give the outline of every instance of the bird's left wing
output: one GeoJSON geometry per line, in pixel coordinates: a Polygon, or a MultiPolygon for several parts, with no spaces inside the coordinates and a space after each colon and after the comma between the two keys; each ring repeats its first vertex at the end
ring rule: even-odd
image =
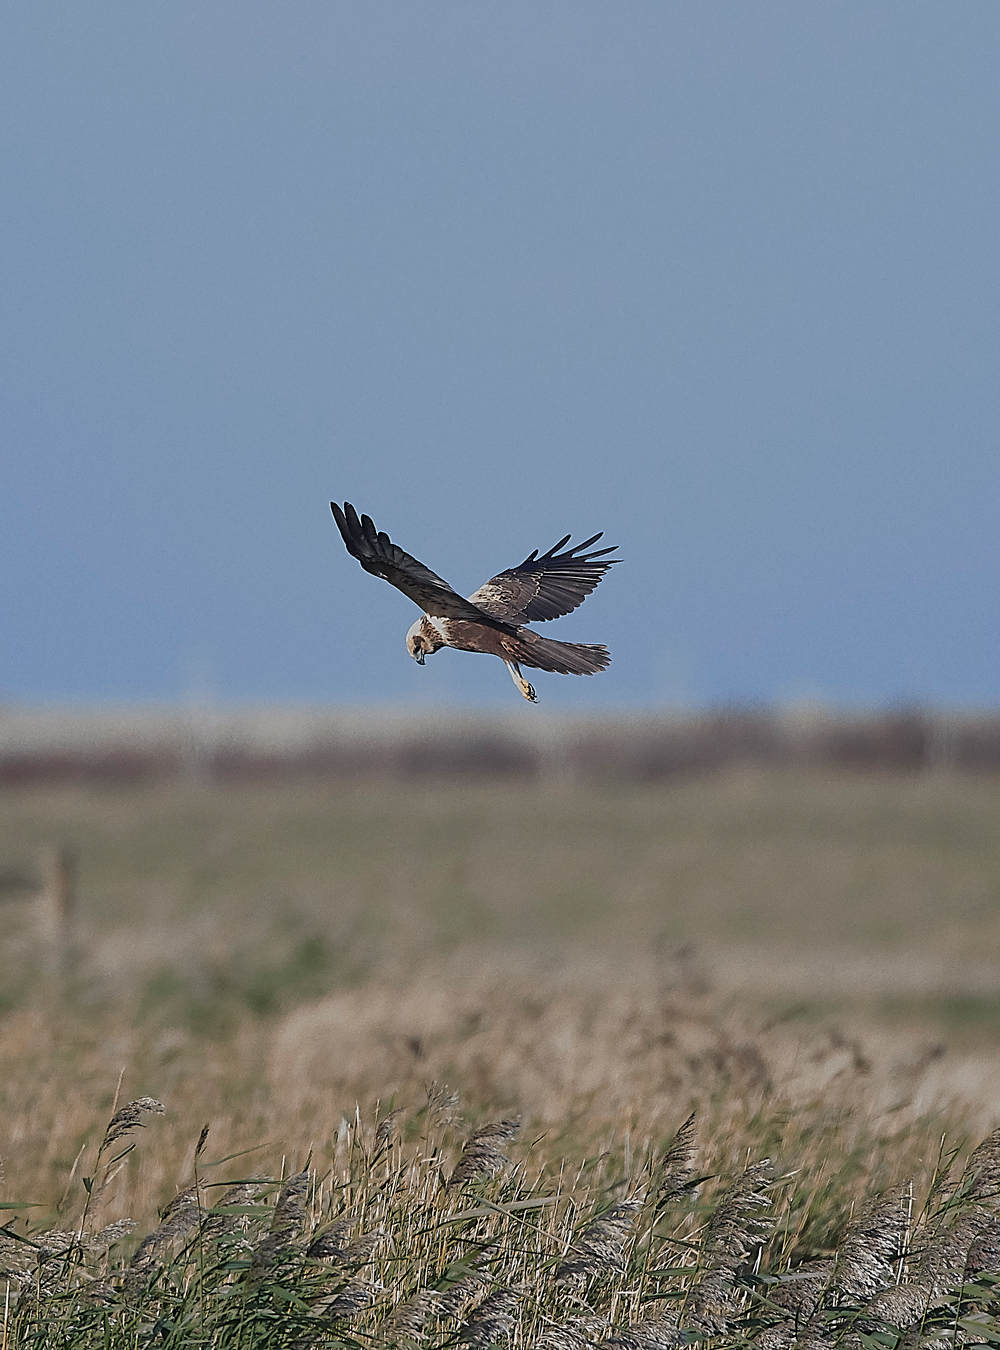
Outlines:
{"type": "Polygon", "coordinates": [[[537,548],[519,565],[493,577],[469,598],[473,604],[495,618],[511,623],[530,623],[556,618],[571,612],[593,591],[612,564],[621,559],[607,559],[605,555],[614,551],[615,546],[583,553],[602,537],[602,532],[563,552],[559,552],[570,540],[569,534],[540,557],[537,548]]]}
{"type": "Polygon", "coordinates": [[[343,509],[336,503],[331,502],[331,509],[348,551],[356,558],[367,572],[385,579],[417,604],[430,616],[459,618],[497,628],[509,629],[499,618],[480,609],[473,603],[463,598],[443,579],[391,541],[387,534],[377,531],[371,519],[366,515],[359,516],[351,503],[345,503],[343,509]]]}

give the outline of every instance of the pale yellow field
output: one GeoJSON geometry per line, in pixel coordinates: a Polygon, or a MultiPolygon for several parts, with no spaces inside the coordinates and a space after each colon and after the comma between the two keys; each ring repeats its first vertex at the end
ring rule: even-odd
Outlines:
{"type": "Polygon", "coordinates": [[[694,1106],[730,1121],[723,1134],[734,1157],[768,1116],[775,1146],[801,1151],[821,1120],[830,1144],[820,1179],[850,1165],[869,1183],[876,1165],[888,1180],[925,1165],[943,1129],[984,1131],[1000,1117],[1000,797],[992,780],[930,774],[920,777],[786,776],[749,771],[650,788],[562,789],[524,786],[165,788],[103,793],[65,789],[9,794],[0,802],[0,866],[28,870],[46,845],[71,844],[79,857],[74,967],[62,987],[44,973],[29,897],[9,897],[0,909],[4,1012],[0,1027],[0,1088],[7,1195],[51,1204],[65,1190],[74,1158],[101,1130],[123,1069],[123,1094],[156,1096],[169,1111],[150,1125],[142,1166],[130,1162],[113,1208],[147,1210],[182,1178],[201,1125],[210,1120],[216,1154],[264,1143],[267,1168],[334,1146],[342,1116],[389,1099],[412,1106],[432,1078],[454,1084],[470,1121],[491,1110],[519,1111],[551,1153],[598,1146],[612,1136],[666,1136],[694,1106]]]}

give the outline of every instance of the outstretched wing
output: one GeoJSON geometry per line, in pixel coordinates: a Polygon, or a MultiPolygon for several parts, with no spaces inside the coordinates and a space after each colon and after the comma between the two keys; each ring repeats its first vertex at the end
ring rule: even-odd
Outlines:
{"type": "Polygon", "coordinates": [[[366,515],[359,516],[351,503],[345,503],[343,509],[336,503],[331,502],[332,512],[349,553],[356,558],[367,572],[385,579],[417,604],[430,616],[459,618],[510,631],[509,626],[462,597],[445,581],[390,540],[387,534],[377,531],[371,519],[366,515]]]}
{"type": "Polygon", "coordinates": [[[614,551],[615,546],[583,553],[602,536],[602,532],[563,552],[559,552],[572,536],[567,535],[547,552],[539,557],[537,548],[521,564],[490,579],[469,599],[474,605],[497,619],[520,624],[557,618],[574,610],[595,588],[612,564],[621,559],[607,559],[603,556],[614,551]]]}

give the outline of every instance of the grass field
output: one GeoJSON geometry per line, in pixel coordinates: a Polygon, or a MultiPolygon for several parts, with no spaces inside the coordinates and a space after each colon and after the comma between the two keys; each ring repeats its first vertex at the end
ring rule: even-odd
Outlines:
{"type": "Polygon", "coordinates": [[[993,780],[969,777],[785,775],[747,771],[664,786],[593,789],[513,786],[161,787],[124,792],[51,789],[6,795],[0,811],[0,867],[29,872],[45,847],[71,845],[78,859],[74,948],[64,979],[47,970],[29,896],[12,896],[0,907],[2,1203],[17,1206],[5,1257],[13,1288],[9,1344],[239,1344],[228,1310],[243,1308],[247,1343],[489,1344],[613,1345],[636,1350],[736,1334],[779,1347],[806,1333],[823,1345],[840,1336],[912,1334],[913,1309],[946,1297],[953,1323],[992,1313],[991,1257],[976,1267],[994,1220],[985,1154],[949,1201],[938,1172],[952,1147],[956,1180],[972,1143],[1000,1120],[1000,799],[993,780]],[[789,1333],[788,1294],[761,1304],[760,1272],[780,1280],[851,1246],[883,1264],[856,1287],[831,1265],[789,1333]],[[442,1187],[477,1126],[520,1116],[495,1176],[442,1187]],[[111,1178],[97,1149],[113,1107],[144,1096],[163,1102],[111,1178]],[[694,1109],[692,1174],[713,1178],[655,1208],[671,1138],[694,1109]],[[156,1209],[181,1190],[171,1230],[145,1246],[120,1233],[107,1254],[95,1234],[128,1216],[153,1230],[156,1209]],[[253,1175],[281,1177],[213,1217],[213,1183],[253,1175]],[[18,1238],[86,1230],[94,1240],[25,1248],[18,1238]],[[206,1233],[227,1225],[228,1256],[205,1257],[206,1233]],[[581,1232],[606,1206],[625,1205],[588,1244],[581,1232]],[[891,1286],[911,1289],[904,1322],[884,1301],[891,1286]],[[497,1324],[468,1327],[482,1301],[496,1295],[497,1324]],[[926,1250],[948,1247],[950,1267],[931,1278],[926,1250]],[[460,1101],[446,1110],[434,1096],[428,1085],[449,1083],[460,1101]],[[382,1233],[360,1263],[340,1249],[382,1233]],[[308,1254],[330,1224],[340,1224],[324,1255],[308,1254]],[[395,1109],[391,1144],[376,1140],[379,1121],[395,1109]],[[556,1278],[572,1249],[585,1266],[556,1278]],[[96,1177],[85,1225],[83,1177],[96,1177]]]}
{"type": "MultiPolygon", "coordinates": [[[[88,1001],[140,989],[146,1001],[169,1000],[173,988],[191,1016],[208,1015],[226,989],[262,1012],[387,968],[475,945],[511,962],[565,961],[572,953],[626,964],[694,945],[726,984],[765,999],[799,993],[831,1004],[844,997],[898,1006],[938,999],[937,1015],[952,1023],[997,1021],[991,977],[1000,957],[1000,802],[994,780],[936,775],[886,777],[777,775],[748,772],[647,789],[559,790],[520,786],[299,786],[222,790],[175,787],[101,793],[67,789],[7,795],[0,811],[0,867],[29,868],[44,845],[71,844],[78,854],[79,983],[88,1001]]],[[[32,974],[32,939],[27,907],[14,901],[0,909],[7,963],[3,995],[9,1005],[32,974]]]]}

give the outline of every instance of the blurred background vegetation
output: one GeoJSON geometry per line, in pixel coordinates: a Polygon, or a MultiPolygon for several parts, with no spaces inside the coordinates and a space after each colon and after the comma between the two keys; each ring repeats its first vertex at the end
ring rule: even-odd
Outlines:
{"type": "Polygon", "coordinates": [[[0,1007],[15,1008],[58,967],[60,986],[84,1015],[127,998],[142,1019],[176,1021],[208,1031],[237,1014],[268,1015],[378,973],[470,947],[515,964],[598,957],[606,963],[699,964],[701,976],[776,1010],[788,1003],[820,1009],[859,1001],[885,1015],[927,1014],[959,1031],[967,1022],[1000,1023],[1000,807],[993,773],[966,767],[975,750],[985,758],[993,729],[981,721],[941,725],[915,717],[802,721],[733,714],[716,719],[544,724],[533,740],[503,723],[389,722],[378,730],[261,744],[201,726],[198,754],[181,735],[178,757],[170,763],[170,726],[144,741],[120,725],[68,749],[9,739],[0,756],[7,784],[0,813],[0,1007]],[[55,855],[66,858],[68,899],[51,899],[55,855]],[[110,774],[109,754],[129,769],[110,774]]]}
{"type": "Polygon", "coordinates": [[[578,1142],[631,1120],[674,1128],[692,1106],[755,1094],[827,1111],[848,1100],[872,1129],[917,1129],[899,1159],[955,1121],[988,1125],[1000,1107],[1000,800],[987,759],[993,724],[915,715],[837,720],[757,714],[609,723],[540,722],[533,741],[518,726],[398,720],[304,734],[295,718],[252,742],[204,719],[128,738],[120,721],[91,719],[90,739],[31,741],[21,720],[6,737],[0,816],[0,1102],[7,1125],[9,1173],[34,1176],[46,1204],[59,1195],[125,1074],[125,1091],[165,1100],[171,1112],[157,1127],[160,1163],[124,1181],[122,1206],[163,1201],[206,1119],[227,1149],[324,1137],[353,1106],[415,1098],[434,1080],[457,1082],[471,1115],[517,1110],[578,1142]]]}

